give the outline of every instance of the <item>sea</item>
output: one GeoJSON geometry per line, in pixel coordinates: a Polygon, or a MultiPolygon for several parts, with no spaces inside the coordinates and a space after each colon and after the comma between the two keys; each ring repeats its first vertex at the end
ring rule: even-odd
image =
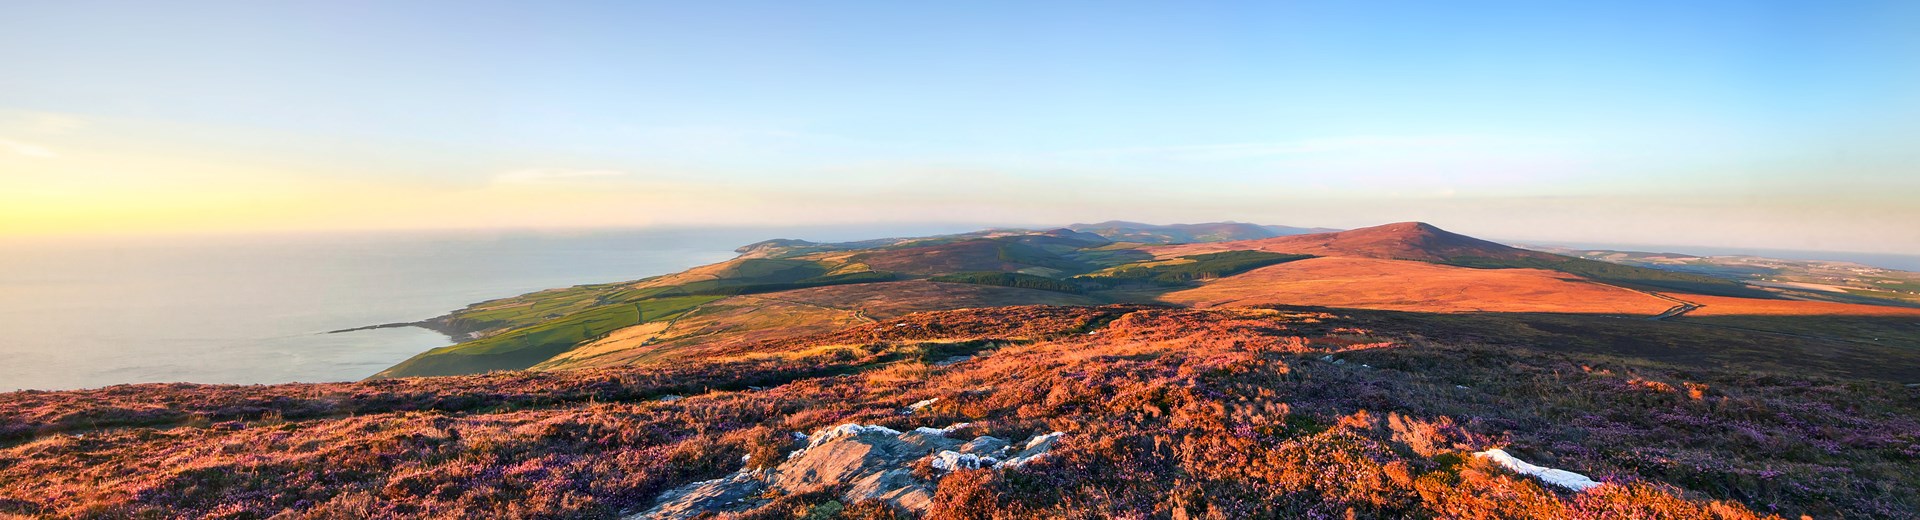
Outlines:
{"type": "Polygon", "coordinates": [[[1697,256],[1752,256],[1786,260],[1851,262],[1868,266],[1903,271],[1920,272],[1920,255],[1906,254],[1829,251],[1815,251],[1780,249],[1662,245],[1630,244],[1577,243],[1573,244],[1549,244],[1570,248],[1683,254],[1697,256]]]}
{"type": "Polygon", "coordinates": [[[457,231],[108,238],[14,239],[0,242],[0,391],[73,389],[148,382],[255,384],[360,380],[425,350],[452,344],[444,335],[420,328],[385,328],[338,333],[328,331],[430,318],[475,302],[557,287],[638,279],[729,259],[738,246],[773,238],[837,241],[961,232],[986,226],[928,225],[560,231],[457,231]]]}

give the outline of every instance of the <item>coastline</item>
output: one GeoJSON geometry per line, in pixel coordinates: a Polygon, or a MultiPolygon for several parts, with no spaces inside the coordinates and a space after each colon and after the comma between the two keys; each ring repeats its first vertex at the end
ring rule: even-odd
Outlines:
{"type": "Polygon", "coordinates": [[[397,322],[363,326],[327,331],[320,334],[334,334],[381,329],[414,327],[429,330],[446,336],[450,342],[458,343],[470,338],[462,339],[466,336],[470,336],[470,332],[460,330],[450,324],[451,315],[443,315],[425,320],[410,322],[397,322]]]}

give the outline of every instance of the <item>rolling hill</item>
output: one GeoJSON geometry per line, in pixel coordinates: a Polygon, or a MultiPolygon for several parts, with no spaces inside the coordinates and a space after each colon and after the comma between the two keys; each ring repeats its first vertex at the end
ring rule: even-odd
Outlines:
{"type": "Polygon", "coordinates": [[[1325,228],[1304,228],[1231,222],[1159,225],[1122,221],[1108,221],[1092,224],[1073,224],[1066,228],[1071,230],[1096,234],[1114,241],[1148,244],[1172,244],[1204,242],[1232,241],[1338,231],[1325,228]]]}
{"type": "Polygon", "coordinates": [[[1693,293],[1752,298],[1773,298],[1771,293],[1728,280],[1710,276],[1609,263],[1517,248],[1450,232],[1426,223],[1404,222],[1346,231],[1243,241],[1194,244],[1144,248],[1147,252],[1162,258],[1225,250],[1253,250],[1323,256],[1407,260],[1474,268],[1531,268],[1561,271],[1599,282],[1652,291],[1684,291],[1693,293]]]}
{"type": "Polygon", "coordinates": [[[1502,260],[1557,259],[1558,255],[1521,249],[1450,232],[1422,222],[1403,222],[1345,231],[1296,235],[1247,240],[1176,245],[1145,248],[1149,252],[1161,258],[1230,250],[1254,250],[1287,253],[1312,254],[1318,256],[1341,256],[1420,261],[1442,263],[1457,258],[1485,258],[1502,260]]]}
{"type": "MultiPolygon", "coordinates": [[[[1109,222],[1096,229],[1013,230],[829,244],[784,239],[747,245],[736,259],[646,279],[554,289],[474,304],[430,321],[464,341],[418,355],[363,382],[250,386],[147,384],[92,390],[0,393],[0,517],[434,518],[1170,518],[1319,517],[1378,518],[1911,518],[1920,497],[1920,412],[1911,395],[1920,380],[1920,309],[1785,299],[1731,280],[1526,251],[1416,223],[1291,236],[1148,246],[1109,222]]],[[[1235,223],[1230,233],[1178,227],[1191,241],[1255,232],[1235,223]]]]}
{"type": "MultiPolygon", "coordinates": [[[[418,355],[375,377],[450,375],[529,368],[551,370],[677,359],[690,353],[727,352],[751,342],[850,325],[894,309],[907,312],[1031,304],[1074,305],[1144,303],[1202,307],[1288,305],[1451,313],[1472,312],[1571,313],[1648,318],[1697,311],[1703,316],[1734,308],[1793,309],[1800,303],[1753,300],[1776,295],[1723,278],[1600,262],[1511,247],[1411,221],[1346,231],[1157,246],[1111,239],[1116,230],[1194,233],[1268,233],[1265,227],[1236,223],[1160,226],[1113,222],[1049,230],[988,230],[975,233],[826,244],[794,240],[767,241],[743,247],[737,259],[643,280],[551,290],[477,304],[431,321],[468,340],[418,355]]],[[[1776,331],[1801,334],[1809,329],[1795,324],[1776,331]]],[[[1807,305],[1807,315],[1831,314],[1807,305]]]]}
{"type": "Polygon", "coordinates": [[[1166,302],[1197,307],[1244,306],[1281,304],[1435,312],[1548,312],[1643,316],[1656,315],[1675,305],[1671,302],[1640,292],[1593,282],[1570,274],[1540,269],[1477,269],[1410,261],[1352,257],[1321,257],[1256,269],[1241,275],[1205,282],[1197,287],[1172,291],[1160,298],[1166,302]]]}

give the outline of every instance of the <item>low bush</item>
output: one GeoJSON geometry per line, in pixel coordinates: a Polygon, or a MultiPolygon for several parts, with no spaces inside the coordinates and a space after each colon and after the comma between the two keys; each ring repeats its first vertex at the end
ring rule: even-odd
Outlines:
{"type": "MultiPolygon", "coordinates": [[[[1444,326],[1398,331],[1367,315],[1290,310],[1191,310],[1144,307],[1016,307],[922,314],[807,338],[765,343],[748,358],[558,373],[531,372],[342,383],[253,386],[131,385],[94,390],[0,393],[0,513],[38,517],[396,517],[611,518],[644,510],[666,489],[785,459],[787,436],[847,422],[901,428],[973,423],[968,432],[1016,440],[1056,430],[1066,434],[1050,454],[1019,468],[956,472],[938,481],[934,518],[1245,518],[1249,517],[1462,518],[1753,518],[1760,514],[1909,518],[1920,499],[1920,410],[1900,384],[1735,370],[1664,367],[1658,363],[1494,342],[1426,339],[1444,326]],[[1496,446],[1536,464],[1581,472],[1605,484],[1576,494],[1490,465],[1470,453],[1496,446]],[[927,358],[974,353],[965,363],[925,364],[927,358]],[[933,404],[906,415],[907,404],[937,398],[933,404]]],[[[883,505],[797,495],[772,499],[745,514],[759,519],[813,515],[885,519],[898,513],[883,505]]]]}
{"type": "Polygon", "coordinates": [[[1034,289],[1076,294],[1083,292],[1077,283],[1040,276],[1009,272],[968,272],[931,277],[930,281],[952,283],[964,283],[1034,289]]]}

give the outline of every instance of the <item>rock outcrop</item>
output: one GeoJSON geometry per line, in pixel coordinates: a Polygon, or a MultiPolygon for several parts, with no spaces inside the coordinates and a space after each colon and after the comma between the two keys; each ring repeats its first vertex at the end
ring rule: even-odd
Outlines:
{"type": "Polygon", "coordinates": [[[947,436],[968,424],[962,423],[940,429],[922,427],[905,433],[881,426],[842,424],[807,435],[795,434],[795,438],[806,445],[791,453],[787,460],[771,468],[747,468],[723,478],[694,483],[662,493],[656,507],[628,518],[653,520],[688,519],[702,514],[744,511],[764,503],[769,491],[790,495],[843,487],[840,498],[847,503],[876,499],[911,514],[919,515],[931,508],[937,479],[946,472],[964,469],[1016,467],[1045,456],[1064,434],[1059,432],[1036,436],[1017,446],[997,437],[981,436],[965,441],[947,436]],[[931,466],[940,472],[932,481],[915,475],[912,466],[922,459],[931,459],[931,466]]]}

